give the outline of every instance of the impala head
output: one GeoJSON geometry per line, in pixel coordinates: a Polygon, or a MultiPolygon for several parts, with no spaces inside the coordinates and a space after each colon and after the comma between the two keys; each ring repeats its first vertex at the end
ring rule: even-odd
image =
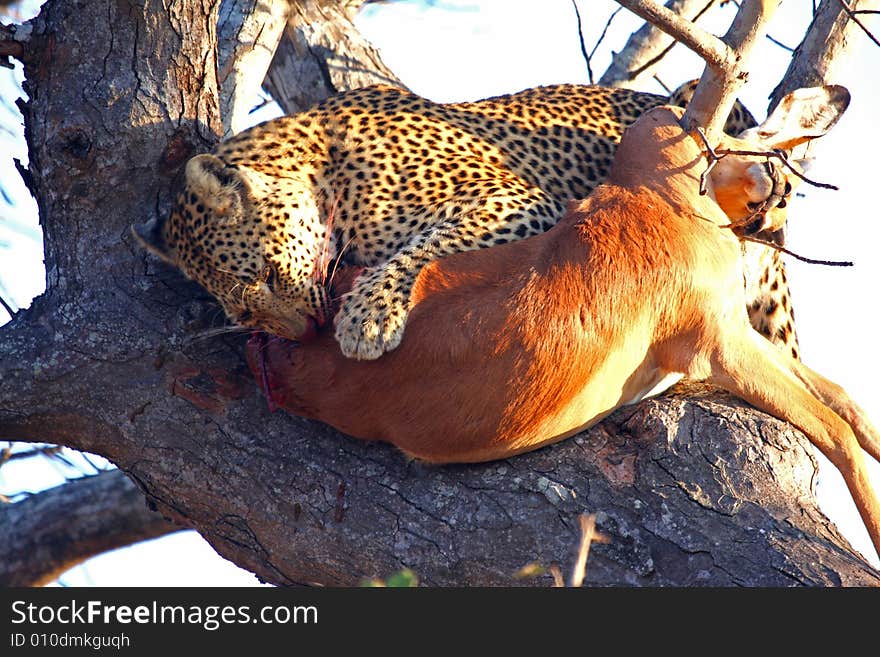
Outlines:
{"type": "Polygon", "coordinates": [[[203,154],[194,157],[188,162],[172,209],[167,218],[132,227],[134,235],[145,248],[199,283],[219,301],[230,320],[240,327],[257,327],[289,339],[297,339],[310,334],[329,319],[326,292],[317,266],[327,257],[328,237],[306,185],[280,193],[269,185],[261,174],[248,166],[228,164],[215,155],[203,154]]]}
{"type": "Polygon", "coordinates": [[[731,154],[723,157],[717,162],[710,175],[711,189],[715,199],[740,232],[754,234],[765,231],[773,232],[782,228],[785,224],[787,199],[802,180],[793,170],[801,174],[808,168],[811,159],[792,157],[793,149],[825,134],[834,126],[849,104],[850,96],[846,88],[835,85],[827,85],[822,87],[803,88],[788,94],[762,124],[741,133],[738,138],[724,136],[715,151],[781,152],[785,154],[787,164],[774,157],[731,154]]]}

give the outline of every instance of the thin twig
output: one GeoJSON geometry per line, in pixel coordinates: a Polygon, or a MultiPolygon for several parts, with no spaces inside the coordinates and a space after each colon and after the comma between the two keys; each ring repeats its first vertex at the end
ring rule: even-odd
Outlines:
{"type": "Polygon", "coordinates": [[[789,52],[793,53],[795,49],[785,44],[768,34],[764,36],[771,42],[789,52]]]}
{"type": "Polygon", "coordinates": [[[791,251],[773,242],[763,240],[753,237],[738,235],[737,237],[742,240],[759,244],[765,245],[805,263],[839,267],[851,267],[854,263],[850,261],[833,261],[818,259],[807,258],[791,251]]]}
{"type": "Polygon", "coordinates": [[[609,539],[604,535],[596,531],[595,524],[595,515],[582,513],[579,518],[581,533],[578,554],[572,572],[570,582],[570,587],[579,588],[582,586],[585,575],[586,564],[591,544],[594,542],[601,543],[608,543],[609,539]]]}
{"type": "Polygon", "coordinates": [[[731,155],[754,156],[761,156],[769,158],[775,158],[781,161],[786,168],[792,173],[799,178],[810,185],[815,187],[839,191],[839,187],[829,183],[823,183],[810,179],[801,172],[788,161],[786,154],[782,151],[746,151],[726,149],[721,149],[715,152],[719,159],[731,155]]]}
{"type": "Polygon", "coordinates": [[[605,37],[609,29],[611,24],[614,19],[623,9],[623,7],[617,7],[612,13],[606,23],[589,56],[591,58],[594,56],[605,37]]]}
{"type": "Polygon", "coordinates": [[[660,78],[656,73],[652,77],[663,89],[667,95],[672,96],[672,91],[660,78]]]}
{"type": "MultiPolygon", "coordinates": [[[[839,0],[840,3],[844,10],[853,21],[859,26],[872,42],[873,42],[880,47],[880,42],[866,26],[859,19],[856,15],[856,11],[851,8],[846,0],[839,0]]],[[[866,9],[864,13],[868,13],[866,9]]],[[[864,12],[857,12],[862,14],[864,12]]]]}
{"type": "Polygon", "coordinates": [[[702,140],[707,152],[707,158],[709,162],[708,166],[703,172],[700,177],[699,194],[702,196],[706,195],[708,191],[708,175],[721,158],[716,153],[709,141],[702,128],[698,127],[696,131],[702,140]]]}
{"type": "Polygon", "coordinates": [[[572,5],[576,14],[579,42],[582,55],[586,63],[589,83],[594,85],[594,76],[591,66],[590,55],[587,51],[583,35],[582,20],[576,0],[572,0],[572,5]]]}
{"type": "Polygon", "coordinates": [[[12,308],[5,300],[1,295],[0,297],[0,304],[8,314],[9,314],[10,318],[14,318],[16,314],[16,311],[12,309],[12,308]]]}
{"type": "MultiPolygon", "coordinates": [[[[720,149],[716,152],[710,145],[706,136],[701,128],[697,128],[697,133],[701,138],[708,153],[709,165],[701,176],[700,183],[700,193],[705,194],[705,186],[708,173],[719,160],[729,155],[761,156],[769,158],[777,158],[793,173],[809,184],[819,187],[836,190],[840,189],[833,185],[810,180],[789,163],[784,152],[780,151],[746,151],[727,149],[720,149]]],[[[807,258],[789,250],[775,243],[748,236],[738,234],[737,237],[742,240],[768,246],[776,250],[808,264],[814,264],[844,267],[853,266],[852,261],[835,261],[807,258]]],[[[733,228],[747,222],[743,220],[722,227],[733,228]]],[[[757,211],[747,219],[750,219],[757,215],[757,211]]]]}
{"type": "MultiPolygon", "coordinates": [[[[641,66],[633,71],[628,72],[628,80],[635,80],[644,72],[664,58],[679,41],[674,40],[657,55],[641,66]]],[[[710,0],[694,17],[690,22],[694,23],[707,11],[713,6],[716,0],[710,0]]]]}
{"type": "Polygon", "coordinates": [[[61,451],[62,447],[58,446],[49,446],[36,448],[15,452],[8,448],[4,448],[0,454],[0,465],[10,461],[30,458],[38,456],[55,456],[61,451]]]}
{"type": "Polygon", "coordinates": [[[106,471],[106,468],[100,467],[91,460],[85,452],[81,452],[79,456],[87,462],[93,469],[97,473],[106,471]]]}
{"type": "Polygon", "coordinates": [[[774,158],[780,160],[789,171],[808,184],[815,187],[840,191],[838,186],[828,183],[822,183],[811,179],[806,176],[789,162],[784,151],[779,150],[759,151],[725,149],[713,150],[702,128],[698,127],[696,131],[701,138],[706,149],[710,163],[701,177],[700,191],[701,195],[705,194],[705,183],[706,177],[717,161],[729,155],[748,156],[774,158]]]}

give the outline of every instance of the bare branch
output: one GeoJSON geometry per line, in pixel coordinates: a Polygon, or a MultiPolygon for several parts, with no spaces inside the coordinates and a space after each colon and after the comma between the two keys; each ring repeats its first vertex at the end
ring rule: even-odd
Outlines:
{"type": "Polygon", "coordinates": [[[810,185],[819,188],[839,191],[839,187],[833,184],[815,181],[809,178],[789,161],[786,152],[778,150],[764,150],[714,149],[704,131],[700,126],[694,130],[700,138],[707,151],[708,167],[701,177],[700,192],[701,196],[706,193],[707,175],[718,161],[729,155],[762,157],[775,159],[779,161],[794,175],[810,185]]]}
{"type": "Polygon", "coordinates": [[[0,467],[8,462],[42,456],[54,456],[64,448],[56,445],[49,445],[51,446],[37,447],[26,450],[14,452],[8,447],[0,451],[0,467]]]}
{"type": "Polygon", "coordinates": [[[850,267],[855,264],[850,261],[832,261],[821,259],[814,259],[802,256],[790,250],[783,247],[777,243],[750,236],[738,235],[739,239],[768,247],[797,259],[808,264],[814,264],[826,266],[843,267],[850,267]]]}
{"type": "Polygon", "coordinates": [[[767,34],[769,35],[765,35],[765,38],[781,48],[789,52],[793,53],[795,49],[787,45],[776,39],[771,35],[767,34]]]}
{"type": "Polygon", "coordinates": [[[714,143],[722,131],[724,123],[735,102],[737,92],[747,78],[746,64],[751,50],[758,39],[763,37],[768,23],[779,4],[779,0],[744,0],[723,40],[730,58],[721,63],[706,58],[707,65],[682,120],[682,125],[690,132],[699,126],[704,128],[707,138],[714,143]]]}
{"type": "MultiPolygon", "coordinates": [[[[600,79],[599,84],[605,86],[632,87],[638,79],[649,74],[676,43],[676,39],[671,39],[666,33],[650,22],[646,22],[639,30],[632,34],[621,52],[613,54],[611,63],[600,79]]],[[[696,21],[703,13],[716,4],[717,0],[669,0],[664,7],[670,11],[682,16],[693,16],[692,20],[696,21]]]]}
{"type": "Polygon", "coordinates": [[[684,44],[703,58],[707,65],[683,118],[682,123],[687,131],[692,131],[697,127],[702,126],[710,140],[714,141],[734,104],[737,89],[744,83],[747,73],[744,67],[751,49],[757,39],[765,33],[767,23],[778,5],[780,0],[744,0],[729,30],[721,40],[662,6],[648,0],[617,0],[621,4],[684,44]]]}
{"type": "Polygon", "coordinates": [[[594,84],[594,78],[590,59],[590,55],[587,51],[585,42],[584,41],[582,21],[579,9],[576,0],[572,0],[572,5],[576,15],[577,26],[580,48],[587,67],[588,78],[589,84],[594,84]]]}
{"type": "Polygon", "coordinates": [[[302,111],[339,91],[374,84],[386,84],[403,88],[403,84],[383,62],[377,50],[360,33],[352,21],[356,8],[364,3],[359,1],[340,6],[334,3],[293,2],[290,19],[263,85],[287,114],[302,111]]]}
{"type": "Polygon", "coordinates": [[[8,302],[6,302],[4,298],[0,294],[0,306],[6,311],[10,318],[15,318],[16,312],[11,306],[8,302]]]}
{"type": "Polygon", "coordinates": [[[16,26],[12,25],[9,26],[0,24],[0,65],[9,68],[13,66],[9,59],[11,57],[22,60],[24,56],[24,47],[22,42],[16,39],[16,26]]]}
{"type": "Polygon", "coordinates": [[[615,18],[623,9],[623,7],[617,7],[610,15],[601,33],[589,54],[590,58],[594,56],[599,47],[604,40],[611,25],[615,18]]]}
{"type": "MultiPolygon", "coordinates": [[[[674,40],[657,55],[646,62],[642,65],[634,69],[630,74],[633,80],[637,79],[651,69],[657,66],[660,62],[672,49],[678,42],[674,40]]],[[[694,22],[700,18],[715,2],[710,2],[704,6],[692,20],[694,22]]]]}
{"type": "Polygon", "coordinates": [[[181,530],[157,513],[148,509],[144,497],[120,470],[74,480],[66,484],[29,496],[19,502],[0,506],[0,526],[6,528],[0,535],[0,586],[38,586],[54,580],[66,570],[92,557],[107,551],[181,530]]]}
{"type": "Polygon", "coordinates": [[[225,137],[235,134],[249,125],[248,115],[258,98],[258,94],[286,25],[289,8],[288,0],[223,0],[220,8],[218,24],[218,75],[220,86],[220,103],[225,137]]]}
{"type": "Polygon", "coordinates": [[[880,46],[880,42],[858,17],[858,14],[873,13],[877,13],[870,10],[860,10],[858,13],[852,9],[846,0],[839,0],[840,3],[853,22],[860,27],[867,37],[876,45],[880,46]]]}
{"type": "MultiPolygon", "coordinates": [[[[853,21],[839,0],[822,0],[802,41],[795,50],[792,60],[781,82],[771,93],[769,110],[772,111],[787,94],[799,88],[818,86],[836,82],[842,69],[846,64],[849,52],[857,41],[854,37],[861,29],[853,21]]],[[[848,5],[855,11],[872,11],[880,6],[880,0],[859,0],[848,5]]]]}
{"type": "Polygon", "coordinates": [[[667,95],[671,95],[674,91],[668,87],[659,76],[655,74],[652,77],[655,81],[664,91],[667,95]]]}

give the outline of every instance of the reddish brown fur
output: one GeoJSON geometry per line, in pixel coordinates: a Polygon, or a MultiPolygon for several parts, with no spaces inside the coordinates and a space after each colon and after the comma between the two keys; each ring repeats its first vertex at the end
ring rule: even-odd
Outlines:
{"type": "MultiPolygon", "coordinates": [[[[135,236],[146,248],[202,284],[220,302],[232,323],[296,340],[328,318],[321,266],[329,256],[368,268],[335,317],[336,336],[347,355],[371,360],[396,347],[406,327],[412,282],[424,264],[444,254],[489,247],[543,232],[559,221],[569,199],[585,197],[607,175],[622,131],[644,111],[667,101],[663,97],[629,90],[577,85],[554,85],[470,103],[438,104],[397,88],[378,86],[343,92],[304,112],[262,123],[219,144],[213,154],[201,154],[189,160],[170,215],[135,228],[135,236]]],[[[791,303],[781,260],[749,258],[745,276],[753,323],[769,340],[796,352],[791,303]]],[[[734,135],[755,124],[743,106],[736,107],[725,128],[734,135]]],[[[684,104],[695,86],[685,85],[670,97],[670,104],[684,104]]]]}
{"type": "MultiPolygon", "coordinates": [[[[275,399],[294,412],[326,421],[354,436],[391,441],[409,454],[434,462],[487,460],[532,448],[544,439],[523,440],[548,418],[557,414],[604,365],[607,357],[635,334],[646,364],[665,356],[664,342],[700,327],[679,322],[683,306],[704,286],[699,282],[721,264],[722,251],[734,263],[740,258],[738,240],[709,221],[680,217],[683,198],[661,219],[656,216],[668,202],[650,187],[652,181],[624,165],[617,166],[611,180],[580,204],[573,204],[563,222],[543,235],[487,250],[455,254],[427,265],[414,287],[410,332],[399,349],[374,362],[357,362],[343,357],[329,334],[315,342],[288,350],[282,377],[273,363],[269,382],[275,399]],[[638,195],[616,182],[633,178],[642,182],[638,195]],[[659,285],[667,287],[662,296],[644,294],[659,285]],[[677,232],[690,231],[691,240],[678,239],[677,232]],[[631,327],[627,335],[618,330],[620,326],[631,327]]],[[[642,386],[638,376],[622,390],[620,402],[642,386]]],[[[729,280],[731,288],[741,289],[741,274],[734,264],[729,280]]],[[[270,364],[284,348],[277,343],[268,347],[270,364]]],[[[698,199],[698,205],[710,206],[705,214],[719,213],[707,200],[698,199]]],[[[663,176],[655,176],[655,188],[667,183],[663,176]]],[[[679,175],[695,186],[696,178],[686,173],[679,175]]]]}
{"type": "MultiPolygon", "coordinates": [[[[751,329],[745,312],[739,241],[725,226],[729,219],[711,198],[697,194],[699,175],[706,165],[699,145],[679,127],[675,111],[662,108],[648,112],[625,134],[609,179],[584,201],[572,204],[565,218],[548,233],[492,249],[459,253],[428,264],[417,279],[410,323],[401,347],[376,361],[361,362],[345,359],[330,335],[297,348],[271,343],[264,355],[272,398],[287,410],[324,421],[353,436],[389,441],[413,456],[435,462],[468,462],[507,457],[563,438],[594,423],[619,406],[637,400],[672,372],[713,382],[802,429],[843,473],[875,545],[880,550],[880,507],[869,485],[859,445],[880,460],[880,435],[843,391],[768,343],[751,329]]],[[[252,367],[259,367],[259,353],[249,350],[252,367]]]]}

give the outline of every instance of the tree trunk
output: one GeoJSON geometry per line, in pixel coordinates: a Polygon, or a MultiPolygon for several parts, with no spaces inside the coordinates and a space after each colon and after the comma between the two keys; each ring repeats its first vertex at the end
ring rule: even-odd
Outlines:
{"type": "Polygon", "coordinates": [[[591,548],[586,583],[650,585],[878,585],[880,574],[854,553],[816,506],[812,490],[816,466],[805,438],[792,428],[728,396],[691,390],[691,398],[669,395],[618,411],[598,427],[560,444],[505,461],[481,465],[430,467],[408,460],[388,446],[355,441],[319,424],[268,410],[243,361],[242,337],[199,339],[198,332],[224,322],[216,305],[196,286],[142,253],[128,234],[130,224],[167,209],[170,179],[190,154],[207,149],[221,132],[214,51],[217,6],[182,0],[169,9],[154,0],[142,2],[48,0],[23,46],[29,102],[23,107],[31,159],[26,176],[37,199],[46,239],[47,292],[0,331],[0,435],[11,439],[56,442],[107,456],[135,481],[162,514],[201,533],[224,556],[273,584],[350,584],[409,566],[426,585],[548,583],[549,576],[518,581],[514,573],[531,561],[568,568],[575,558],[579,514],[596,513],[598,529],[612,542],[591,548]]]}

